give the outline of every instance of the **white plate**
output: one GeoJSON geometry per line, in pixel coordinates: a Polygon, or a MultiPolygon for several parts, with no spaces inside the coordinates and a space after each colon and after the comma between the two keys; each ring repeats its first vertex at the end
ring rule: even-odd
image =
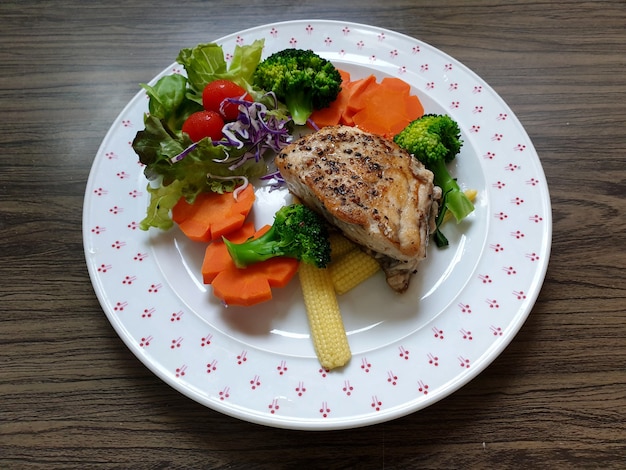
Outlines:
{"type": "MultiPolygon", "coordinates": [[[[415,412],[451,394],[490,364],[514,337],[531,311],[545,276],[551,244],[551,208],[545,177],[534,147],[513,112],[485,82],[453,58],[420,41],[389,30],[353,23],[311,20],[271,24],[232,34],[217,41],[229,55],[237,45],[265,38],[265,55],[289,47],[310,48],[352,73],[355,79],[369,74],[398,76],[410,83],[429,112],[450,114],[461,126],[465,144],[453,170],[464,187],[479,190],[475,213],[458,226],[452,223],[444,228],[451,244],[445,251],[431,245],[427,259],[405,295],[392,294],[380,274],[339,299],[353,354],[351,362],[342,370],[322,371],[313,351],[297,279],[276,294],[273,301],[254,308],[223,308],[200,279],[203,245],[190,242],[175,228],[168,232],[138,230],[137,223],[144,217],[148,198],[143,172],[130,145],[148,107],[145,92],[139,92],[123,110],[104,139],[94,161],[86,190],[83,224],[86,259],[95,291],[113,327],[136,356],[166,383],[209,408],[248,421],[276,427],[313,430],[351,428],[382,422],[415,412]]],[[[287,199],[285,193],[259,189],[254,211],[259,221],[271,221],[273,211],[287,199]]],[[[155,78],[183,70],[176,63],[155,78]]]]}

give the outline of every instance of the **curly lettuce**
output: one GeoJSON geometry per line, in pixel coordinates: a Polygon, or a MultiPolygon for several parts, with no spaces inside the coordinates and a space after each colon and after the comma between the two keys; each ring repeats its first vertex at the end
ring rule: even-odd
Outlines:
{"type": "Polygon", "coordinates": [[[202,91],[207,84],[217,79],[226,79],[234,82],[251,93],[256,93],[251,84],[253,75],[261,59],[264,44],[264,40],[257,40],[249,45],[236,46],[229,67],[224,57],[222,47],[214,43],[202,44],[190,49],[182,49],[179,53],[177,60],[186,70],[189,83],[190,92],[187,97],[201,104],[202,91]]]}
{"type": "Polygon", "coordinates": [[[239,149],[224,144],[228,142],[214,142],[207,138],[195,143],[181,130],[184,122],[189,115],[201,109],[201,95],[205,85],[218,78],[225,78],[236,82],[247,89],[251,89],[250,80],[261,58],[264,41],[258,40],[250,45],[236,47],[229,67],[221,46],[214,44],[201,44],[192,49],[181,49],[177,61],[185,67],[186,75],[174,74],[162,77],[153,85],[141,84],[149,97],[148,112],[144,117],[144,129],[137,133],[132,143],[133,148],[144,168],[144,173],[149,182],[150,201],[145,218],[140,223],[140,229],[147,230],[151,227],[167,230],[173,225],[170,215],[171,210],[182,196],[191,204],[198,194],[205,191],[229,192],[234,190],[238,176],[248,179],[264,175],[268,171],[264,160],[248,159],[242,162],[242,157],[249,149],[245,147],[239,149]],[[231,177],[222,179],[209,179],[208,175],[231,177]]]}

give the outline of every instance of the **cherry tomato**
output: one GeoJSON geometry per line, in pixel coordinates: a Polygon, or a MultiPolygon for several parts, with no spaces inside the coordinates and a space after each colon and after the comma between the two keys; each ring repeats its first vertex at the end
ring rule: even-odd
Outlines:
{"type": "Polygon", "coordinates": [[[248,94],[244,88],[231,81],[223,79],[217,79],[206,85],[203,91],[202,98],[204,109],[219,112],[228,121],[233,121],[237,119],[238,115],[238,105],[230,102],[224,103],[223,110],[220,108],[224,100],[228,98],[242,99],[253,102],[253,98],[248,94]]]}
{"type": "Polygon", "coordinates": [[[209,137],[213,140],[220,140],[222,137],[222,129],[224,125],[224,121],[221,115],[214,111],[199,111],[190,115],[183,124],[182,131],[188,134],[195,143],[205,137],[209,137]]]}

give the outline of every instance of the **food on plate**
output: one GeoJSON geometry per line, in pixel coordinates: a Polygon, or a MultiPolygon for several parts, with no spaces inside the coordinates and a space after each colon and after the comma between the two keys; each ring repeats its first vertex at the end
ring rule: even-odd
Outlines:
{"type": "Polygon", "coordinates": [[[243,269],[262,261],[277,257],[285,257],[294,258],[305,263],[311,264],[324,269],[330,260],[331,250],[326,222],[321,216],[308,207],[301,204],[292,204],[281,208],[274,214],[274,221],[270,229],[260,237],[238,243],[232,241],[224,237],[224,242],[232,259],[237,267],[243,269]]]}
{"type": "MultiPolygon", "coordinates": [[[[478,195],[478,191],[475,189],[467,189],[463,191],[470,201],[474,204],[476,199],[478,195]]],[[[450,211],[446,211],[442,223],[441,221],[441,225],[453,219],[453,215],[450,211]]]]}
{"type": "Polygon", "coordinates": [[[218,112],[211,110],[196,111],[188,117],[184,122],[182,126],[182,132],[188,135],[194,143],[206,138],[213,140],[219,140],[223,137],[222,130],[225,123],[223,118],[218,112]]]}
{"type": "Polygon", "coordinates": [[[353,250],[358,248],[358,245],[353,242],[344,236],[338,231],[332,230],[329,235],[329,239],[331,247],[331,262],[339,258],[345,254],[353,250]]]}
{"type": "Polygon", "coordinates": [[[341,87],[342,78],[337,68],[329,61],[310,50],[296,49],[291,48],[276,52],[259,63],[253,75],[253,84],[260,88],[274,93],[280,101],[284,102],[295,124],[304,125],[314,110],[327,107],[336,99],[341,87]]]}
{"type": "Polygon", "coordinates": [[[433,233],[434,240],[439,247],[448,245],[448,241],[440,229],[448,211],[452,214],[458,223],[474,210],[474,206],[472,202],[459,186],[456,179],[452,177],[446,165],[455,159],[461,148],[460,130],[458,124],[450,117],[446,115],[427,114],[412,122],[394,137],[394,142],[407,151],[434,173],[434,183],[441,188],[443,195],[436,221],[436,228],[433,233]]]}
{"type": "Polygon", "coordinates": [[[380,265],[375,258],[364,252],[363,250],[356,248],[335,259],[329,266],[331,277],[335,290],[338,295],[343,295],[366,280],[380,270],[380,265]]]}
{"type": "Polygon", "coordinates": [[[275,158],[275,163],[291,192],[301,199],[303,203],[318,211],[347,237],[373,254],[379,262],[392,289],[402,293],[408,288],[411,276],[425,257],[431,225],[437,213],[440,190],[433,183],[433,174],[407,152],[390,140],[347,126],[330,126],[298,139],[281,151],[275,158]]]}
{"type": "Polygon", "coordinates": [[[314,110],[310,116],[307,122],[310,127],[316,130],[326,126],[341,124],[348,124],[342,121],[342,115],[345,111],[349,102],[350,93],[349,92],[349,87],[351,83],[350,73],[341,69],[338,69],[341,77],[341,89],[335,100],[332,101],[329,106],[314,110]]]}
{"type": "Polygon", "coordinates": [[[320,268],[312,264],[301,263],[298,273],[302,290],[310,331],[311,338],[320,364],[328,370],[343,366],[351,359],[351,352],[336,295],[329,270],[324,268],[320,268]]]}
{"type": "Polygon", "coordinates": [[[222,193],[208,192],[199,194],[193,204],[189,204],[182,196],[172,210],[172,220],[177,223],[182,232],[191,240],[199,242],[206,242],[217,239],[241,227],[244,223],[246,218],[252,209],[256,197],[252,184],[238,187],[237,192],[229,193],[222,193]]]}
{"type": "Polygon", "coordinates": [[[424,110],[420,101],[416,95],[411,94],[410,86],[401,79],[393,77],[386,77],[379,83],[373,82],[362,92],[360,104],[352,117],[354,125],[365,131],[391,138],[413,120],[423,115],[424,110]]]}
{"type": "MultiPolygon", "coordinates": [[[[212,285],[214,295],[227,306],[252,306],[272,299],[272,288],[280,288],[286,286],[296,274],[299,264],[297,259],[285,257],[275,257],[255,264],[243,269],[236,267],[223,241],[215,240],[207,246],[202,266],[203,283],[212,285]]],[[[250,238],[262,237],[271,227],[266,225],[255,232],[253,222],[246,222],[242,227],[229,235],[233,241],[242,242],[250,238]]]]}
{"type": "MultiPolygon", "coordinates": [[[[213,44],[200,44],[193,48],[181,50],[176,60],[185,68],[185,74],[175,73],[163,76],[152,85],[142,85],[148,97],[148,112],[144,116],[144,128],[136,133],[132,146],[144,168],[150,200],[145,217],[140,223],[140,228],[145,231],[153,227],[164,230],[173,227],[171,212],[182,196],[191,205],[200,193],[217,193],[232,192],[242,180],[252,180],[268,173],[268,158],[292,140],[289,117],[283,104],[273,95],[251,87],[252,75],[261,59],[264,41],[259,40],[247,45],[237,45],[228,63],[221,45],[213,44]],[[197,140],[182,128],[189,116],[197,112],[219,112],[208,99],[206,110],[203,105],[204,92],[208,85],[219,80],[226,80],[237,85],[236,94],[245,89],[246,95],[226,98],[224,109],[230,104],[235,104],[239,113],[234,121],[226,120],[219,135],[208,135],[197,140]],[[253,101],[248,100],[248,93],[253,101]]],[[[224,102],[224,95],[234,93],[230,85],[230,91],[214,90],[224,102]]]]}
{"type": "Polygon", "coordinates": [[[331,261],[328,266],[331,273],[331,277],[337,294],[342,295],[360,284],[380,270],[380,265],[372,256],[366,253],[355,243],[347,238],[336,230],[332,230],[329,237],[331,248],[331,261]]]}
{"type": "Polygon", "coordinates": [[[342,88],[336,100],[327,108],[314,111],[311,117],[312,124],[317,128],[341,124],[355,126],[367,132],[373,133],[390,139],[412,121],[423,115],[424,109],[418,97],[411,93],[411,88],[409,84],[396,77],[385,77],[379,83],[373,74],[361,79],[351,81],[347,73],[343,79],[342,88]]]}
{"type": "Polygon", "coordinates": [[[252,306],[272,299],[272,288],[285,287],[298,272],[313,343],[321,365],[327,369],[343,366],[352,358],[337,298],[381,270],[392,290],[403,293],[424,257],[431,232],[439,247],[448,244],[439,227],[453,214],[458,222],[474,209],[445,167],[461,149],[458,126],[449,117],[428,115],[408,83],[395,77],[378,78],[373,74],[357,79],[310,50],[284,49],[262,60],[263,40],[237,46],[228,60],[219,44],[204,44],[181,50],[176,60],[186,71],[161,77],[154,85],[143,84],[149,99],[144,129],[137,133],[132,143],[149,183],[150,202],[140,228],[146,231],[151,227],[167,230],[175,223],[191,241],[207,243],[201,271],[203,282],[212,286],[213,294],[226,306],[252,306]],[[287,187],[296,198],[296,203],[277,209],[273,223],[257,230],[248,218],[254,205],[256,179],[273,180],[271,188],[287,187]],[[314,132],[293,142],[306,123],[314,132]]]}
{"type": "Polygon", "coordinates": [[[202,93],[202,103],[205,110],[211,110],[219,113],[225,120],[230,121],[236,120],[239,114],[239,106],[238,101],[243,100],[251,102],[255,99],[242,87],[230,80],[224,79],[218,79],[210,82],[206,85],[202,93]]]}

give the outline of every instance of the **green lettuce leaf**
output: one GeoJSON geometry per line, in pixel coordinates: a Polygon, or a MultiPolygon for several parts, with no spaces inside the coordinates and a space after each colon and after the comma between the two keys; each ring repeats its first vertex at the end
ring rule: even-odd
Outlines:
{"type": "Polygon", "coordinates": [[[250,90],[249,82],[261,58],[264,41],[258,40],[251,45],[236,46],[229,68],[225,59],[222,47],[216,44],[202,44],[190,49],[181,49],[177,61],[185,67],[187,77],[180,74],[167,75],[159,79],[153,86],[142,84],[149,98],[149,113],[144,116],[144,129],[136,133],[132,145],[141,163],[145,165],[144,174],[151,183],[148,187],[150,201],[146,216],[140,223],[140,228],[144,230],[154,227],[166,230],[173,225],[170,215],[171,210],[182,196],[191,204],[198,194],[206,191],[231,192],[243,177],[250,179],[261,176],[267,172],[267,162],[250,160],[241,165],[236,164],[247,149],[227,148],[221,145],[214,146],[211,140],[206,138],[194,144],[188,136],[182,132],[182,125],[189,115],[202,109],[202,92],[206,84],[218,78],[229,79],[250,90]],[[182,159],[172,164],[172,159],[187,150],[188,154],[182,159]],[[211,178],[211,175],[227,178],[211,178]]]}
{"type": "Polygon", "coordinates": [[[156,116],[150,114],[145,116],[144,121],[144,130],[138,131],[132,143],[133,148],[139,157],[139,161],[151,171],[155,170],[154,165],[180,154],[192,141],[185,142],[182,136],[178,137],[172,132],[166,129],[167,124],[156,116]]]}
{"type": "Polygon", "coordinates": [[[183,182],[179,181],[173,181],[170,185],[164,186],[162,185],[155,187],[148,185],[147,190],[150,194],[150,202],[146,212],[146,215],[139,225],[141,230],[148,230],[151,226],[163,230],[168,230],[173,226],[173,222],[170,216],[170,212],[182,196],[182,192],[183,182]]]}
{"type": "Polygon", "coordinates": [[[264,40],[256,40],[250,45],[236,46],[228,72],[231,77],[230,79],[239,83],[240,86],[249,89],[252,82],[252,78],[257,66],[261,60],[264,44],[264,40]]]}
{"type": "Polygon", "coordinates": [[[214,146],[211,140],[207,138],[203,139],[180,161],[172,164],[171,160],[194,143],[185,135],[179,138],[171,134],[161,120],[151,115],[145,115],[145,129],[137,133],[132,145],[141,162],[145,165],[144,171],[146,178],[153,182],[148,188],[150,201],[146,216],[140,224],[140,229],[147,230],[150,226],[165,230],[171,227],[170,211],[181,197],[185,197],[191,204],[200,192],[211,191],[220,193],[233,191],[237,183],[241,182],[243,177],[250,179],[264,175],[267,171],[267,163],[263,160],[257,162],[251,159],[233,169],[229,168],[245,153],[246,149],[229,149],[228,155],[224,146],[214,146]],[[230,177],[233,179],[211,179],[211,175],[222,177],[230,177]]]}
{"type": "Polygon", "coordinates": [[[264,44],[264,40],[256,40],[251,45],[236,46],[229,67],[225,59],[222,46],[214,43],[201,44],[193,48],[182,49],[176,60],[186,69],[189,85],[194,94],[187,96],[191,99],[201,103],[201,94],[207,84],[217,79],[225,79],[230,80],[251,91],[252,76],[261,58],[264,44]]]}
{"type": "Polygon", "coordinates": [[[147,84],[141,84],[140,86],[145,89],[149,99],[149,111],[152,116],[161,119],[166,119],[175,113],[185,98],[187,86],[187,79],[178,73],[161,77],[153,87],[147,84]]]}

